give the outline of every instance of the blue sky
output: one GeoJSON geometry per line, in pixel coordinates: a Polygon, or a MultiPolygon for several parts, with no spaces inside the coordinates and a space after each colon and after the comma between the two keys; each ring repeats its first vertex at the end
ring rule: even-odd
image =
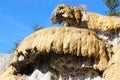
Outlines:
{"type": "Polygon", "coordinates": [[[103,0],[0,0],[0,53],[8,53],[12,51],[14,47],[14,43],[17,42],[19,42],[31,33],[33,32],[33,27],[34,25],[38,25],[46,27],[54,26],[51,24],[50,17],[52,12],[56,5],[59,4],[63,3],[71,5],[76,6],[80,4],[85,4],[87,6],[87,10],[94,12],[95,12],[106,15],[105,14],[105,10],[109,10],[108,9],[104,4],[103,0]]]}

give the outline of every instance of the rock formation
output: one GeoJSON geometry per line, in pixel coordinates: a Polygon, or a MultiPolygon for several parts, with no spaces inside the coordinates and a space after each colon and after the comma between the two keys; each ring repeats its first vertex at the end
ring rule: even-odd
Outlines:
{"type": "Polygon", "coordinates": [[[112,58],[110,60],[108,64],[108,68],[104,71],[103,76],[103,80],[119,80],[120,78],[119,73],[120,75],[120,66],[119,68],[120,64],[120,59],[119,61],[120,57],[120,46],[114,46],[112,49],[112,50],[114,54],[112,58]]]}
{"type": "Polygon", "coordinates": [[[119,75],[120,71],[119,64],[120,66],[119,56],[120,58],[120,46],[116,46],[111,42],[110,38],[115,38],[107,34],[109,33],[107,32],[114,33],[113,35],[118,35],[119,31],[119,22],[117,22],[120,19],[116,17],[116,24],[115,22],[114,24],[115,17],[105,16],[98,14],[86,11],[85,8],[81,7],[77,7],[71,6],[64,4],[59,4],[55,10],[54,10],[51,18],[53,23],[59,23],[64,22],[64,28],[63,26],[59,27],[54,27],[42,29],[35,32],[30,35],[23,40],[13,53],[13,57],[8,68],[0,75],[0,80],[118,80],[120,79],[119,75]],[[107,37],[106,36],[110,37],[106,39],[105,39],[100,35],[107,37]],[[116,34],[115,30],[118,30],[116,34]],[[108,22],[110,21],[111,23],[108,22]],[[85,28],[87,29],[82,29],[85,28]]]}
{"type": "Polygon", "coordinates": [[[57,5],[57,6],[54,10],[51,17],[52,23],[54,24],[58,23],[59,24],[63,22],[64,22],[64,26],[69,26],[80,27],[81,23],[87,21],[88,21],[87,12],[85,8],[81,6],[79,7],[70,6],[65,4],[59,4],[61,5],[57,5]]]}
{"type": "Polygon", "coordinates": [[[81,27],[81,24],[85,24],[89,29],[100,30],[104,32],[106,31],[115,30],[115,31],[120,28],[120,18],[115,16],[104,16],[100,14],[95,13],[87,11],[84,7],[80,6],[77,7],[71,6],[64,4],[59,4],[55,9],[53,12],[51,19],[53,24],[59,23],[59,24],[63,22],[64,22],[64,26],[70,26],[81,27]]]}
{"type": "Polygon", "coordinates": [[[85,8],[81,6],[76,7],[67,5],[65,4],[61,4],[57,5],[57,6],[53,12],[51,18],[53,24],[59,23],[59,24],[63,22],[64,24],[64,26],[68,26],[81,27],[93,30],[93,31],[97,32],[98,36],[99,36],[110,41],[110,43],[115,44],[120,44],[120,30],[119,32],[120,28],[120,17],[112,16],[104,16],[100,14],[92,12],[87,11],[86,8],[85,8]]]}
{"type": "MultiPolygon", "coordinates": [[[[89,30],[77,28],[69,27],[63,27],[57,28],[59,27],[55,27],[53,28],[49,28],[43,29],[32,34],[23,40],[20,44],[18,48],[14,51],[14,55],[13,59],[9,68],[14,70],[12,72],[12,74],[16,74],[16,75],[20,74],[24,74],[29,75],[36,69],[38,69],[45,73],[48,71],[50,71],[58,77],[61,75],[65,77],[67,79],[69,76],[76,79],[80,74],[85,74],[86,71],[85,70],[98,74],[97,71],[101,71],[102,72],[106,69],[109,57],[107,55],[110,51],[109,52],[107,48],[111,48],[113,46],[109,45],[109,46],[105,44],[109,44],[108,43],[97,37],[95,33],[89,30]],[[77,77],[73,77],[76,75],[77,75],[77,77]]],[[[82,78],[85,79],[85,76],[82,78]]],[[[91,76],[92,77],[95,75],[91,76]]]]}

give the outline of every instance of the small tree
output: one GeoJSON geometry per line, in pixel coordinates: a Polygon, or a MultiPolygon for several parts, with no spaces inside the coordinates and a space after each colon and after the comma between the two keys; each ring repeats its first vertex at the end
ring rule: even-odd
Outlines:
{"type": "Polygon", "coordinates": [[[14,42],[14,46],[11,52],[9,53],[13,52],[18,48],[20,41],[18,42],[14,42]]]}
{"type": "Polygon", "coordinates": [[[34,27],[34,31],[37,31],[44,28],[44,27],[37,25],[32,26],[34,27]]]}
{"type": "Polygon", "coordinates": [[[104,0],[105,5],[110,9],[107,11],[107,14],[110,16],[117,15],[115,16],[120,16],[120,12],[119,12],[118,8],[120,4],[120,1],[118,0],[104,0]]]}

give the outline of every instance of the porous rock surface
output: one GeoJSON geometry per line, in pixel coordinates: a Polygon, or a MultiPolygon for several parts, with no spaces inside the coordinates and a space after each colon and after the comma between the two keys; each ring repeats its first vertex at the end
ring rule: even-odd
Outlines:
{"type": "Polygon", "coordinates": [[[106,46],[104,42],[100,39],[98,38],[94,32],[88,30],[75,28],[63,27],[57,28],[57,27],[55,28],[51,28],[43,29],[32,34],[23,40],[20,45],[16,50],[14,54],[13,60],[12,63],[17,62],[20,54],[21,55],[25,56],[31,51],[40,52],[39,54],[49,53],[64,54],[69,54],[79,56],[88,57],[92,57],[100,60],[96,60],[96,61],[93,66],[95,70],[96,69],[99,69],[101,71],[105,70],[107,63],[107,59],[108,59],[106,51],[106,46]]]}
{"type": "Polygon", "coordinates": [[[52,23],[54,24],[59,23],[59,24],[63,22],[64,24],[64,26],[70,26],[81,27],[82,24],[86,25],[89,29],[98,30],[105,32],[105,31],[109,31],[116,30],[120,28],[120,17],[114,16],[106,16],[96,13],[87,11],[85,7],[83,6],[77,6],[79,7],[72,6],[65,4],[61,4],[57,5],[53,12],[52,16],[51,17],[52,23]]]}
{"type": "Polygon", "coordinates": [[[87,9],[83,6],[77,6],[79,7],[72,6],[65,4],[60,4],[58,5],[57,5],[52,14],[51,19],[53,24],[57,24],[58,22],[58,24],[63,23],[65,27],[66,26],[72,26],[77,27],[81,28],[79,27],[90,29],[97,33],[98,36],[107,40],[111,43],[115,45],[120,45],[120,17],[114,16],[106,16],[96,13],[85,10],[87,9]]]}
{"type": "Polygon", "coordinates": [[[38,69],[44,73],[46,73],[50,70],[53,75],[54,73],[54,78],[58,78],[57,79],[61,76],[68,80],[71,79],[76,80],[78,79],[83,80],[89,78],[92,80],[94,80],[97,76],[102,77],[102,73],[106,70],[109,58],[108,54],[112,52],[110,49],[113,47],[107,42],[99,38],[98,38],[94,32],[89,30],[71,27],[50,27],[52,28],[48,28],[40,30],[30,35],[23,40],[13,54],[14,55],[10,65],[9,67],[0,77],[1,80],[13,80],[17,79],[23,75],[29,76],[30,75],[34,72],[35,69],[38,69]]]}
{"type": "Polygon", "coordinates": [[[120,46],[116,46],[120,44],[120,36],[119,32],[120,24],[119,22],[120,18],[118,17],[113,16],[113,17],[108,16],[104,16],[96,13],[86,11],[83,7],[77,7],[71,6],[64,4],[59,4],[55,9],[51,18],[53,23],[60,23],[64,22],[64,27],[56,27],[46,28],[35,32],[30,35],[23,40],[13,54],[13,58],[9,66],[0,76],[0,80],[119,80],[120,78],[119,73],[120,75],[120,59],[119,61],[120,53],[120,46]],[[80,27],[85,28],[87,29],[81,29],[80,27]],[[75,28],[75,27],[79,27],[79,28],[75,28]]]}
{"type": "Polygon", "coordinates": [[[108,68],[104,71],[103,76],[103,80],[120,80],[120,75],[119,77],[120,71],[120,46],[114,46],[112,49],[112,50],[114,53],[113,57],[111,58],[108,64],[108,68]]]}

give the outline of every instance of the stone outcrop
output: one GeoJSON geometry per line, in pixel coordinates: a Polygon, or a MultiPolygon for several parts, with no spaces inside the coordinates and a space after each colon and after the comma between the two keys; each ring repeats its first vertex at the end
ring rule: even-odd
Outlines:
{"type": "MultiPolygon", "coordinates": [[[[14,51],[13,56],[14,54],[13,59],[9,68],[10,68],[11,72],[11,73],[8,74],[20,75],[20,74],[23,75],[23,74],[28,75],[32,74],[32,72],[36,69],[38,69],[45,73],[48,71],[50,71],[55,75],[58,77],[61,75],[65,77],[66,79],[70,76],[72,76],[72,79],[77,79],[80,74],[86,74],[86,71],[91,71],[89,72],[94,74],[96,75],[92,75],[90,78],[97,76],[99,74],[99,70],[102,73],[106,68],[108,63],[109,57],[107,54],[111,52],[110,50],[112,46],[106,41],[102,40],[103,39],[98,38],[94,32],[89,30],[71,27],[54,27],[52,28],[48,28],[37,31],[24,39],[20,44],[18,48],[14,51]],[[77,75],[77,77],[74,76],[77,75]]],[[[9,75],[5,73],[2,74],[4,74],[8,76],[10,76],[9,75]]],[[[85,79],[85,75],[84,77],[81,79],[85,79]]],[[[1,79],[1,75],[0,77],[1,79]]]]}
{"type": "Polygon", "coordinates": [[[57,24],[58,23],[59,24],[63,22],[64,22],[64,26],[70,26],[73,27],[71,26],[78,27],[83,27],[81,26],[82,22],[88,21],[87,11],[86,11],[85,7],[81,6],[77,7],[71,6],[64,4],[60,4],[58,5],[57,6],[54,10],[52,14],[51,19],[53,24],[57,24]]]}
{"type": "Polygon", "coordinates": [[[120,59],[119,61],[120,57],[120,46],[114,46],[112,49],[112,50],[114,53],[113,58],[112,56],[112,60],[111,58],[108,64],[108,68],[104,71],[103,76],[103,80],[119,80],[120,78],[119,73],[120,75],[120,66],[119,68],[120,64],[120,59]]]}
{"type": "MultiPolygon", "coordinates": [[[[106,46],[104,42],[100,39],[98,38],[94,32],[88,30],[75,28],[64,27],[56,28],[58,27],[54,28],[43,29],[40,31],[38,31],[33,34],[32,34],[23,40],[20,45],[16,50],[14,54],[13,60],[12,63],[17,62],[19,61],[19,57],[20,55],[24,57],[29,54],[30,56],[29,52],[32,51],[35,53],[36,52],[41,52],[38,54],[44,54],[44,53],[48,54],[52,53],[61,54],[69,54],[79,56],[88,57],[92,57],[96,59],[101,59],[97,62],[99,63],[93,63],[95,64],[94,67],[95,69],[99,69],[101,71],[105,70],[107,63],[107,59],[108,59],[106,51],[106,46]]],[[[16,68],[19,66],[20,68],[19,64],[16,68]]]]}
{"type": "Polygon", "coordinates": [[[81,6],[77,7],[71,6],[65,4],[61,4],[57,6],[53,12],[51,19],[53,24],[60,23],[64,22],[64,27],[54,27],[42,29],[35,32],[30,35],[23,40],[13,53],[13,57],[8,68],[0,75],[0,80],[119,80],[120,78],[119,73],[120,75],[120,59],[119,61],[120,53],[120,46],[117,46],[118,45],[120,44],[119,40],[119,28],[120,26],[119,21],[120,17],[116,17],[104,16],[99,14],[86,11],[86,9],[85,8],[81,6]],[[116,47],[114,43],[115,41],[117,44],[116,47]],[[87,29],[82,29],[85,28],[87,29]],[[108,34],[111,33],[113,34],[108,34]]]}
{"type": "Polygon", "coordinates": [[[82,24],[86,25],[89,29],[98,30],[100,30],[104,32],[106,31],[110,31],[115,30],[115,31],[120,28],[120,17],[112,16],[104,16],[100,14],[92,12],[87,11],[84,7],[80,6],[76,7],[67,5],[68,4],[61,4],[57,5],[57,6],[53,12],[51,19],[53,24],[59,23],[59,24],[63,22],[64,22],[65,27],[66,26],[70,26],[81,27],[82,24]]]}
{"type": "Polygon", "coordinates": [[[77,27],[81,28],[79,27],[90,29],[96,32],[98,36],[99,36],[107,40],[111,43],[116,45],[120,44],[120,30],[119,32],[120,28],[120,17],[112,16],[106,16],[96,13],[87,11],[84,7],[80,6],[77,7],[71,6],[64,4],[61,4],[57,5],[57,6],[53,12],[51,18],[53,24],[57,24],[64,23],[64,26],[72,26],[77,27]]]}

